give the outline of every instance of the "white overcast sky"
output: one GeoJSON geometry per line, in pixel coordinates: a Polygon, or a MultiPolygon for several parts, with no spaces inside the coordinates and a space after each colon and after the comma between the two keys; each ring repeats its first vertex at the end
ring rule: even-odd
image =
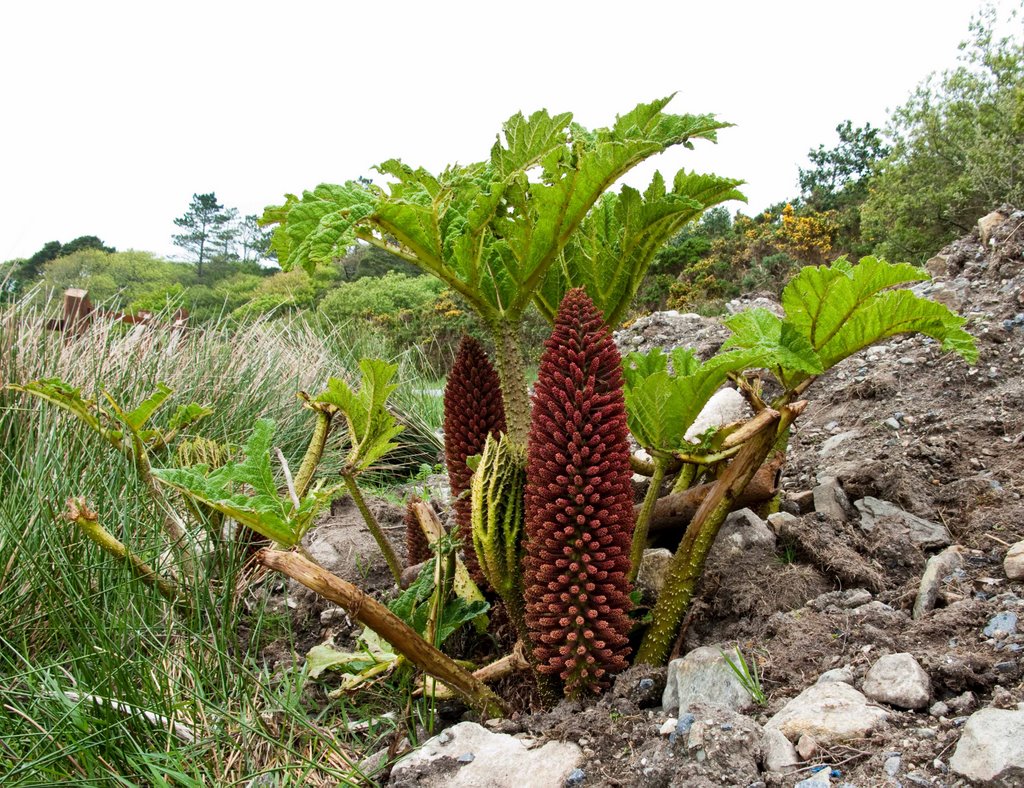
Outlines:
{"type": "Polygon", "coordinates": [[[34,253],[43,243],[92,233],[120,249],[135,248],[172,256],[173,217],[182,215],[193,193],[215,191],[221,202],[248,214],[316,185],[370,174],[372,165],[393,156],[435,171],[450,162],[484,159],[503,120],[518,110],[572,111],[586,127],[607,125],[637,103],[678,91],[669,111],[717,114],[737,127],[721,131],[718,146],[698,143],[695,151],[672,150],[630,181],[644,184],[655,166],[668,175],[683,167],[746,179],[749,213],[797,193],[797,170],[811,147],[834,144],[838,122],[885,124],[887,109],[898,106],[928,73],[952,66],[979,0],[823,0],[686,2],[520,0],[516,2],[272,2],[56,2],[21,0],[0,6],[0,261],[34,253]]]}

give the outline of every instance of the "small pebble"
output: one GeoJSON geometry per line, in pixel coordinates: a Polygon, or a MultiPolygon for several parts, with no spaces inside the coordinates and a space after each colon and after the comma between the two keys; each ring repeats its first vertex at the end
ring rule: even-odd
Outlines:
{"type": "Polygon", "coordinates": [[[678,737],[687,735],[690,731],[695,721],[695,716],[691,713],[685,713],[679,718],[674,729],[669,736],[669,742],[674,744],[678,737]]]}
{"type": "Polygon", "coordinates": [[[1003,635],[1011,635],[1016,633],[1018,619],[1017,614],[1011,611],[1003,611],[992,617],[983,631],[983,634],[988,637],[993,637],[999,632],[1006,633],[1003,635]]]}
{"type": "Polygon", "coordinates": [[[575,768],[566,778],[564,785],[567,786],[575,786],[580,784],[585,780],[586,775],[583,769],[579,768],[575,768]]]}
{"type": "Polygon", "coordinates": [[[461,755],[456,758],[457,762],[467,764],[472,762],[475,760],[475,756],[472,752],[468,752],[461,755]]]}

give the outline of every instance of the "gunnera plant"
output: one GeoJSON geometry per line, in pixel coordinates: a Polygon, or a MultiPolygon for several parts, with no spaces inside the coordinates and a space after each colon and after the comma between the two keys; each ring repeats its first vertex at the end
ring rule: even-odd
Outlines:
{"type": "Polygon", "coordinates": [[[466,335],[462,340],[445,389],[444,402],[444,425],[446,462],[458,533],[464,547],[467,568],[476,584],[483,584],[484,578],[473,546],[471,504],[469,492],[473,472],[467,465],[467,457],[482,454],[488,435],[497,436],[507,429],[499,379],[480,342],[466,335]]]}
{"type": "Polygon", "coordinates": [[[601,314],[581,287],[569,291],[560,304],[552,336],[546,341],[535,390],[527,459],[524,583],[527,625],[532,639],[537,667],[542,673],[559,675],[568,697],[579,697],[600,691],[609,684],[609,676],[627,667],[630,597],[630,546],[634,522],[628,438],[621,359],[601,314]]]}

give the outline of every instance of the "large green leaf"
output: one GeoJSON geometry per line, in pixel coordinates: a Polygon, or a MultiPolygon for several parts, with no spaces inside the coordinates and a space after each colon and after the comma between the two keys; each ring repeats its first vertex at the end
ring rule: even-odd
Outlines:
{"type": "Polygon", "coordinates": [[[124,429],[138,437],[147,448],[163,448],[182,429],[212,414],[212,410],[194,403],[179,406],[165,428],[144,429],[156,412],[162,407],[173,392],[171,388],[162,382],[158,383],[155,391],[130,411],[104,390],[105,407],[93,399],[85,398],[79,389],[58,378],[47,378],[23,384],[9,384],[4,388],[28,394],[49,402],[71,413],[119,450],[124,448],[124,429]]]}
{"type": "Polygon", "coordinates": [[[49,402],[71,413],[105,437],[107,432],[100,423],[98,406],[95,400],[85,398],[79,389],[58,378],[45,378],[23,384],[7,384],[5,388],[27,394],[49,402]]]}
{"type": "Polygon", "coordinates": [[[702,364],[689,349],[681,348],[673,351],[671,358],[673,370],[668,369],[668,359],[658,347],[645,354],[631,353],[624,359],[625,397],[629,429],[640,445],[653,455],[669,455],[677,451],[692,449],[692,444],[685,440],[685,434],[712,396],[728,378],[729,374],[753,366],[755,355],[749,351],[735,351],[718,354],[702,364]]]}
{"type": "Polygon", "coordinates": [[[230,461],[212,471],[207,465],[198,465],[191,468],[171,468],[153,469],[154,476],[163,483],[218,511],[279,544],[290,546],[297,544],[311,525],[315,517],[340,490],[340,485],[324,490],[316,489],[306,494],[296,507],[289,493],[279,493],[271,466],[270,455],[275,427],[272,420],[262,419],[257,421],[250,437],[243,448],[244,459],[240,462],[230,461]]]}
{"type": "Polygon", "coordinates": [[[346,381],[336,378],[329,378],[327,389],[316,397],[316,402],[332,405],[342,412],[348,426],[350,445],[347,464],[353,471],[363,471],[398,445],[391,440],[404,430],[387,408],[387,399],[397,386],[390,383],[398,369],[397,365],[377,359],[361,359],[359,363],[362,374],[361,386],[355,391],[346,381]]]}
{"type": "Polygon", "coordinates": [[[827,266],[803,268],[783,290],[782,301],[787,317],[781,319],[763,310],[753,310],[733,316],[725,323],[735,332],[725,347],[741,347],[759,356],[758,365],[772,370],[787,389],[830,368],[843,359],[885,338],[904,333],[922,333],[941,342],[943,349],[957,353],[972,364],[978,356],[974,340],[962,327],[966,321],[941,304],[918,296],[906,289],[891,289],[897,286],[927,279],[927,274],[910,265],[889,263],[874,257],[864,257],[856,266],[842,258],[827,266]]]}
{"type": "MultiPolygon", "coordinates": [[[[284,205],[268,208],[262,222],[278,225],[273,246],[284,266],[311,265],[332,260],[359,239],[389,249],[436,275],[456,291],[486,320],[517,320],[530,303],[548,271],[598,200],[619,178],[643,160],[674,145],[689,145],[694,138],[714,141],[717,130],[728,125],[709,115],[670,115],[663,111],[671,96],[636,108],[618,118],[612,128],[589,131],[572,122],[571,113],[551,115],[545,110],[509,118],[486,161],[447,168],[438,176],[391,159],[377,168],[391,179],[385,191],[367,183],[323,185],[299,198],[288,194],[284,205]]],[[[641,259],[663,231],[669,234],[676,223],[665,216],[659,222],[652,216],[628,220],[641,259]]],[[[622,293],[635,288],[635,274],[611,274],[609,289],[622,293]]],[[[697,215],[686,194],[676,196],[677,220],[697,215]]],[[[731,186],[709,182],[709,189],[729,190],[731,186]]],[[[609,258],[606,263],[618,266],[621,261],[609,258]]],[[[695,199],[702,205],[714,204],[708,200],[695,199]]],[[[701,176],[682,176],[683,181],[701,176]]]]}
{"type": "Polygon", "coordinates": [[[736,188],[742,182],[713,175],[679,172],[671,191],[667,191],[661,173],[656,173],[644,194],[625,185],[618,194],[607,192],[589,213],[555,265],[550,268],[535,299],[541,312],[552,321],[558,305],[568,288],[583,286],[605,316],[606,324],[616,326],[628,308],[655,255],[664,242],[686,224],[696,219],[708,208],[728,200],[743,200],[743,196],[736,188]]]}
{"type": "Polygon", "coordinates": [[[752,351],[757,366],[770,369],[784,386],[789,388],[793,374],[814,375],[824,372],[820,359],[808,340],[793,324],[762,308],[754,308],[739,313],[725,320],[724,324],[733,331],[733,336],[724,344],[724,348],[737,347],[752,351]]]}

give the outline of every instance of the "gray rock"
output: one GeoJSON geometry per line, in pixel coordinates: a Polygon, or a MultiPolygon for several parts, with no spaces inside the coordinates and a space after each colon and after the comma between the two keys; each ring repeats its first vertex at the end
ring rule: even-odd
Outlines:
{"type": "Polygon", "coordinates": [[[950,699],[946,702],[949,708],[953,710],[956,714],[964,715],[974,711],[977,707],[978,703],[977,697],[971,691],[966,691],[960,695],[950,699]]]}
{"type": "Polygon", "coordinates": [[[819,454],[823,459],[835,453],[838,448],[844,443],[854,438],[858,438],[860,434],[858,430],[851,430],[838,433],[825,440],[818,449],[819,454]]]}
{"type": "Polygon", "coordinates": [[[949,765],[953,772],[977,783],[1000,786],[1019,786],[1024,784],[1024,711],[987,708],[973,714],[964,725],[962,734],[949,765]]]}
{"type": "Polygon", "coordinates": [[[871,705],[865,696],[849,685],[841,682],[829,682],[822,684],[816,684],[806,689],[788,703],[768,721],[764,728],[780,730],[791,742],[806,733],[813,735],[820,745],[826,748],[849,740],[863,738],[875,731],[887,726],[890,713],[884,709],[871,705]]]}
{"type": "Polygon", "coordinates": [[[725,305],[725,309],[730,315],[750,309],[755,308],[765,309],[779,317],[785,317],[785,312],[782,306],[776,299],[763,295],[752,296],[742,296],[728,301],[725,305]]]}
{"type": "Polygon", "coordinates": [[[1003,566],[1006,576],[1011,580],[1024,580],[1024,540],[1021,540],[1010,547],[1004,559],[1003,566]]]}
{"type": "Polygon", "coordinates": [[[906,531],[911,542],[922,549],[948,546],[951,541],[951,535],[944,525],[932,522],[907,512],[892,503],[871,497],[866,497],[854,503],[860,514],[860,528],[869,533],[879,526],[896,527],[906,531]]]}
{"type": "Polygon", "coordinates": [[[784,772],[799,764],[799,758],[793,745],[782,732],[776,729],[765,729],[765,754],[764,767],[767,771],[778,772],[784,772]]]}
{"type": "Polygon", "coordinates": [[[1000,633],[1007,635],[1011,635],[1016,634],[1017,630],[1018,617],[1016,613],[1011,611],[1002,611],[991,618],[982,633],[987,637],[993,637],[1000,633]]]}
{"type": "Polygon", "coordinates": [[[793,525],[797,523],[799,518],[787,512],[776,512],[768,515],[767,522],[775,534],[779,533],[784,525],[793,525]]]}
{"type": "Polygon", "coordinates": [[[673,555],[670,550],[662,548],[645,549],[642,557],[637,579],[637,584],[641,591],[650,593],[655,598],[659,595],[664,586],[673,555]]]}
{"type": "Polygon", "coordinates": [[[931,695],[931,686],[929,677],[917,661],[911,654],[905,652],[884,656],[878,659],[867,672],[862,688],[865,695],[873,700],[906,709],[920,709],[927,706],[931,695]]]}
{"type": "Polygon", "coordinates": [[[706,646],[691,651],[683,658],[674,660],[668,664],[667,684],[661,701],[666,712],[673,713],[678,709],[680,718],[695,702],[704,702],[729,709],[740,711],[750,708],[753,704],[750,696],[727,663],[719,646],[706,646]]]}
{"type": "Polygon", "coordinates": [[[811,776],[795,784],[794,788],[826,788],[831,785],[831,777],[830,770],[827,766],[821,768],[811,776]]]}
{"type": "Polygon", "coordinates": [[[579,747],[572,743],[551,741],[540,747],[530,748],[531,741],[519,739],[507,734],[495,733],[473,722],[462,722],[434,737],[395,764],[389,784],[393,786],[428,786],[440,788],[561,788],[581,763],[583,755],[579,747]],[[471,760],[463,757],[472,754],[471,760]]]}
{"type": "Polygon", "coordinates": [[[775,534],[759,516],[748,508],[729,513],[718,534],[712,549],[717,556],[736,556],[746,553],[752,549],[759,548],[771,552],[775,551],[776,541],[775,534]]]}
{"type": "Polygon", "coordinates": [[[870,592],[862,588],[847,589],[849,590],[825,592],[809,602],[810,607],[820,612],[832,607],[843,609],[849,609],[861,607],[871,602],[873,598],[870,592]]]}
{"type": "Polygon", "coordinates": [[[835,477],[830,476],[819,479],[819,484],[813,488],[814,504],[815,511],[826,515],[838,520],[849,520],[852,516],[854,510],[841,486],[835,477]]]}
{"type": "Polygon", "coordinates": [[[885,759],[883,766],[884,770],[888,776],[895,777],[901,767],[901,755],[892,755],[885,759]]]}
{"type": "Polygon", "coordinates": [[[943,277],[947,275],[948,269],[948,258],[944,255],[938,254],[926,261],[925,266],[926,271],[934,277],[943,277]]]}
{"type": "Polygon", "coordinates": [[[934,609],[943,579],[962,567],[965,549],[958,545],[953,545],[928,560],[924,573],[920,582],[918,592],[913,609],[913,618],[918,619],[928,612],[934,609]]]}
{"type": "Polygon", "coordinates": [[[819,684],[833,682],[841,682],[852,686],[854,681],[853,671],[848,666],[827,671],[820,676],[815,683],[819,684]]]}

